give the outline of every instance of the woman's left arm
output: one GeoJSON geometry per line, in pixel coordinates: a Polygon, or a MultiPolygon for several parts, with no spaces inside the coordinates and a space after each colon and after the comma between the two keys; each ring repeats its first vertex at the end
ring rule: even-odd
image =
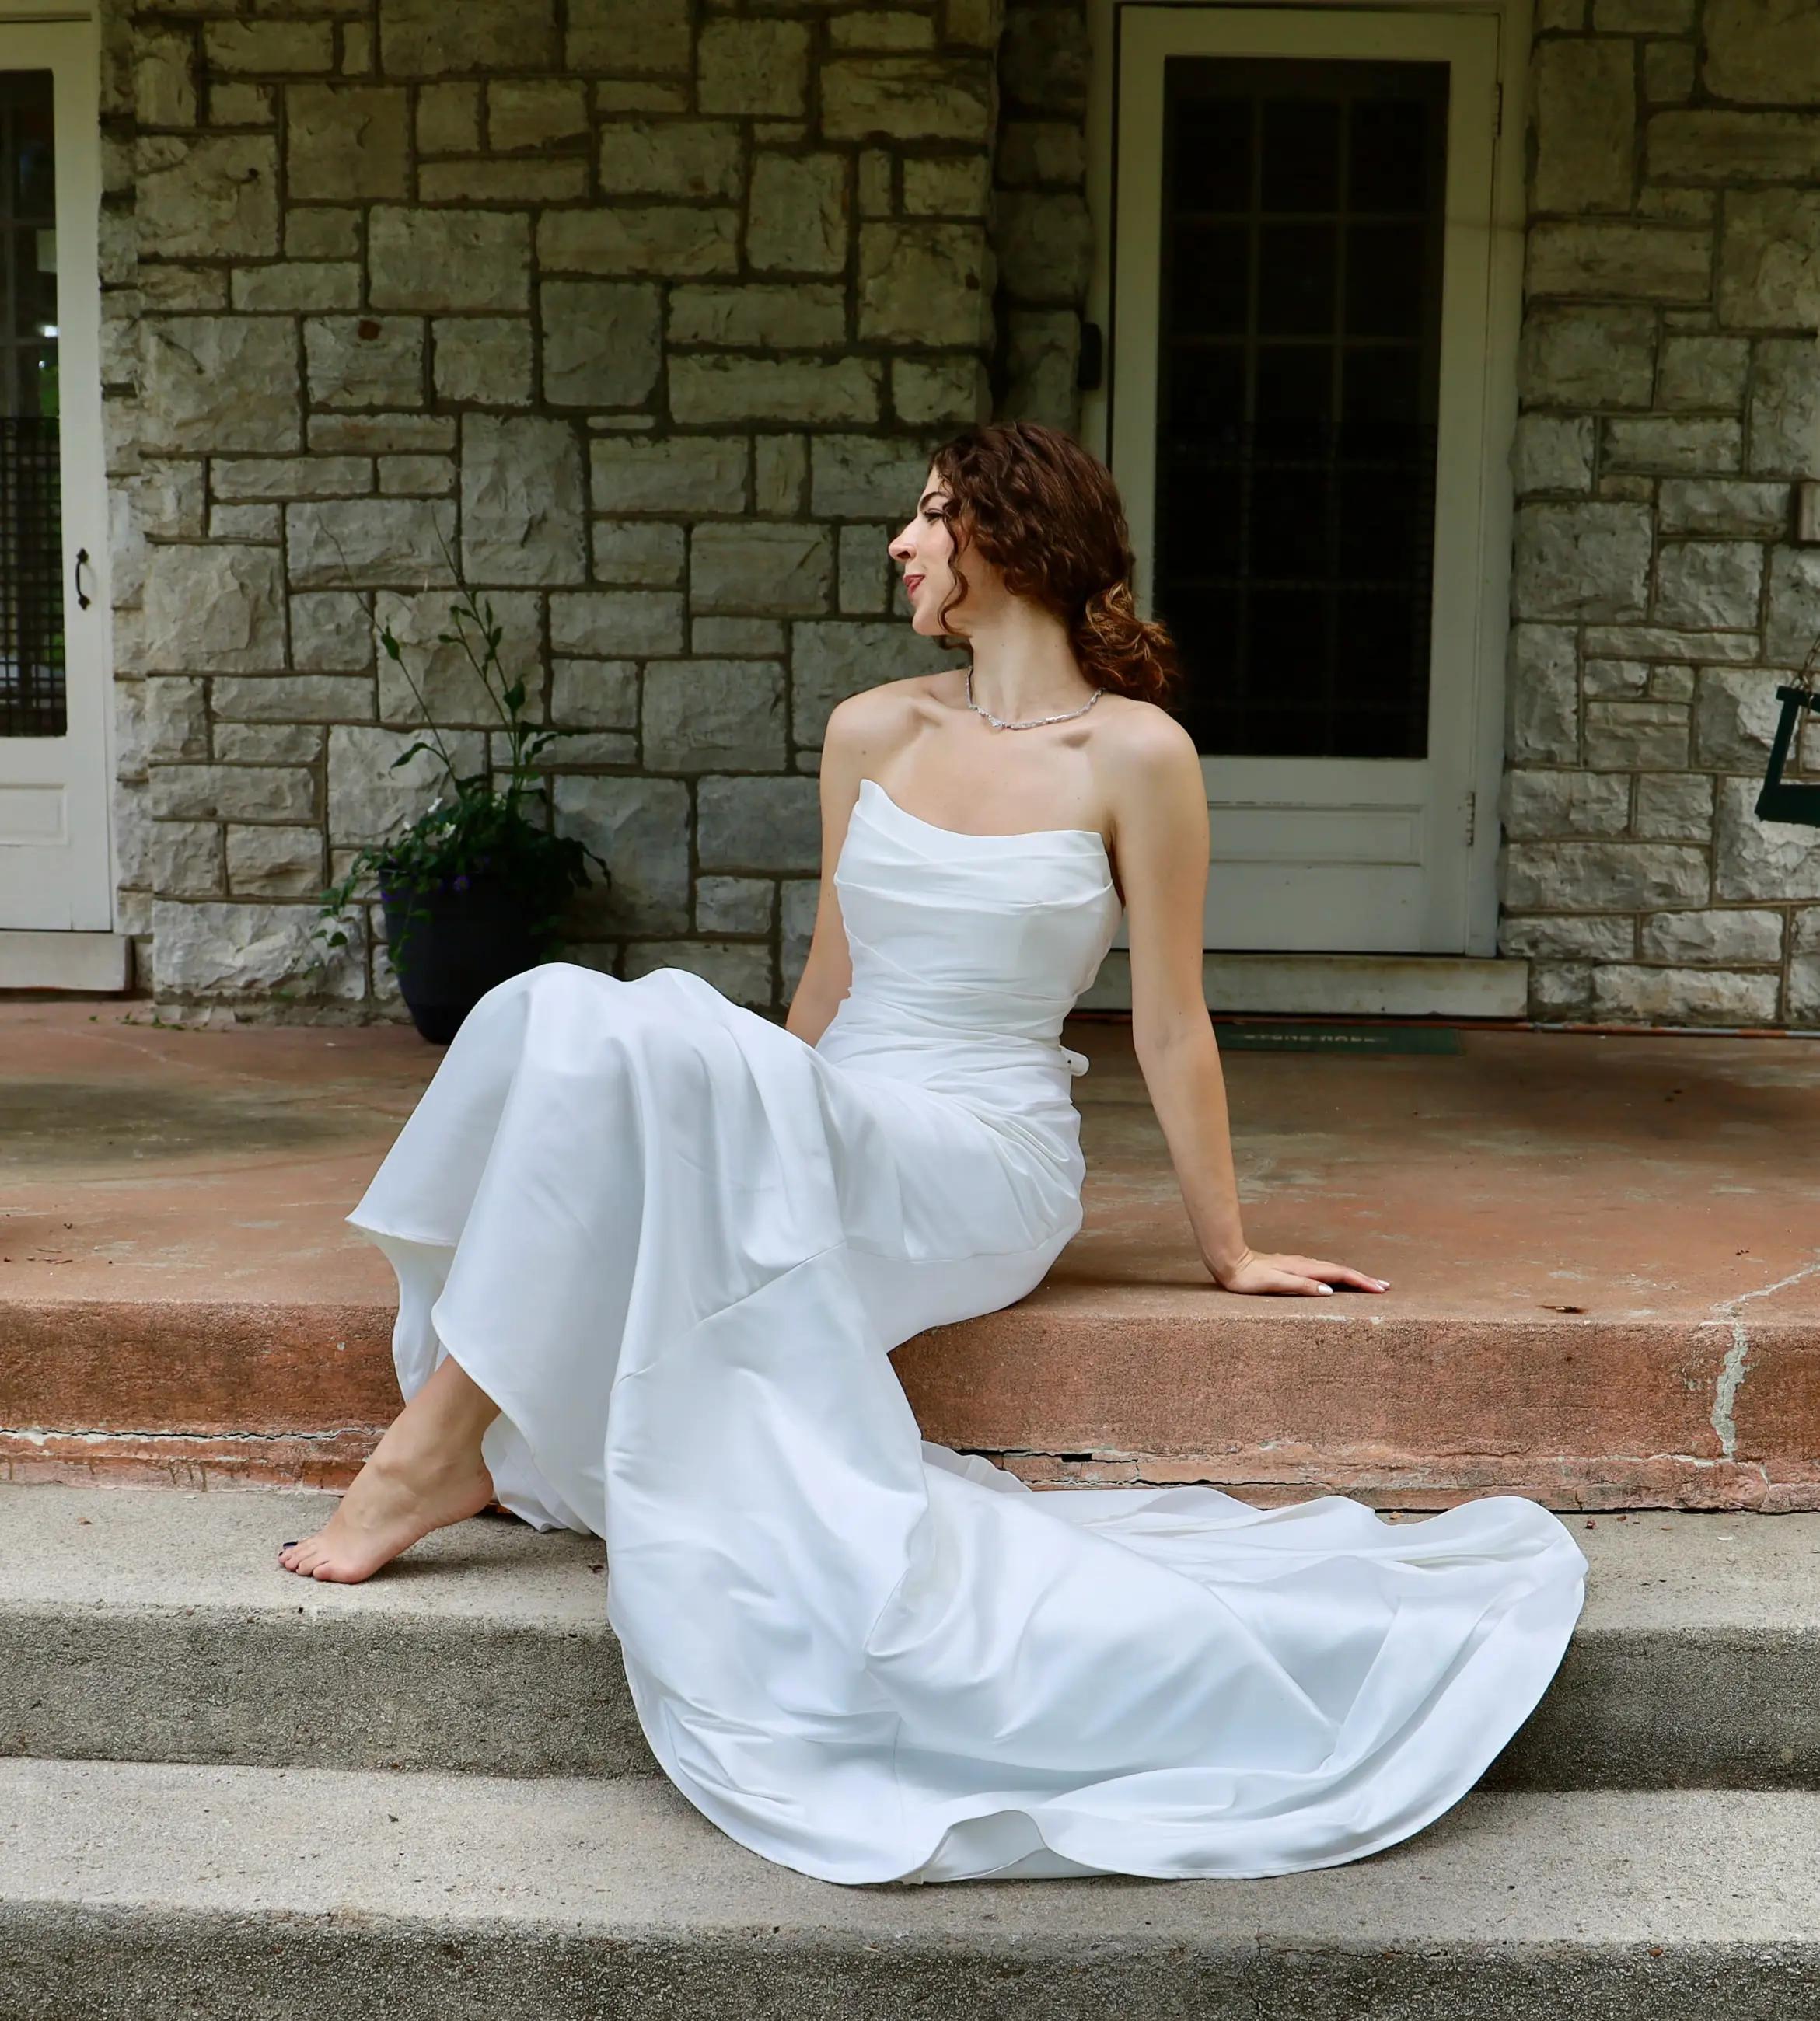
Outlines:
{"type": "Polygon", "coordinates": [[[1321,1258],[1253,1252],[1243,1235],[1222,1067],[1203,990],[1204,908],[1210,849],[1208,811],[1198,751],[1186,729],[1160,709],[1111,759],[1114,836],[1129,932],[1134,1048],[1181,1188],[1182,1196],[1204,1264],[1221,1287],[1235,1292],[1327,1295],[1336,1284],[1374,1292],[1388,1288],[1384,1281],[1321,1258]]]}

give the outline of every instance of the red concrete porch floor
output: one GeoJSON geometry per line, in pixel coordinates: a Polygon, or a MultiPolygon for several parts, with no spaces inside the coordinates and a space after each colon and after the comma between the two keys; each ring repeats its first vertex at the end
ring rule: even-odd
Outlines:
{"type": "MultiPolygon", "coordinates": [[[[1200,1268],[1165,1146],[1122,1025],[1084,1016],[1065,1035],[1093,1064],[1075,1086],[1089,1168],[1086,1226],[1041,1288],[1014,1308],[906,1342],[893,1359],[928,1437],[998,1457],[1034,1481],[1216,1482],[1264,1502],[1339,1488],[1384,1506],[1431,1507],[1505,1488],[1557,1506],[1820,1508],[1820,1042],[1468,1030],[1457,1054],[1357,1057],[1228,1052],[1226,1064],[1251,1242],[1334,1258],[1391,1280],[1389,1294],[1289,1300],[1223,1294],[1200,1268]]],[[[406,1028],[204,1031],[153,1026],[147,1005],[11,1000],[0,1013],[0,1478],[259,1485],[342,1484],[397,1407],[388,1352],[393,1284],[384,1258],[342,1222],[442,1054],[406,1028]]]]}

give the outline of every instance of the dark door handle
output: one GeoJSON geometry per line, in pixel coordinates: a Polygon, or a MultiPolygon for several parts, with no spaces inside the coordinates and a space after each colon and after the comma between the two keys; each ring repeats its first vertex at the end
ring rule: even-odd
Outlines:
{"type": "Polygon", "coordinates": [[[74,571],[74,587],[78,607],[85,610],[89,608],[93,600],[91,597],[84,592],[82,587],[82,572],[86,563],[92,567],[87,550],[81,548],[76,554],[74,571]]]}

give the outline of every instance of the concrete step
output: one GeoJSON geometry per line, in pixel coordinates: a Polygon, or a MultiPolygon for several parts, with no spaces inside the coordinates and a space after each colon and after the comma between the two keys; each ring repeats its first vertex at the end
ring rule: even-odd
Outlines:
{"type": "MultiPolygon", "coordinates": [[[[1232,1051],[1225,1062],[1249,1237],[1258,1247],[1328,1256],[1391,1279],[1390,1294],[1298,1299],[1230,1297],[1213,1287],[1200,1261],[1128,1027],[1077,1017],[1063,1035],[1092,1065],[1074,1085],[1088,1166],[1085,1226],[1039,1290],[1014,1307],[906,1342],[894,1360],[928,1437],[998,1458],[1030,1480],[1218,1483],[1263,1501],[1335,1487],[1386,1506],[1430,1507],[1505,1488],[1564,1507],[1820,1508],[1820,1258],[1812,1214],[1820,1120],[1820,1046],[1792,1040],[1464,1031],[1457,1054],[1326,1057],[1232,1051]]],[[[0,1478],[341,1486],[398,1406],[388,1352],[395,1288],[384,1258],[344,1223],[441,1055],[407,1029],[202,1031],[132,1026],[111,1011],[0,1005],[9,1073],[0,1211],[0,1478]]]]}
{"type": "MultiPolygon", "coordinates": [[[[651,1776],[657,1772],[630,1706],[615,1640],[604,1618],[604,1552],[598,1540],[482,1517],[434,1535],[363,1586],[301,1582],[275,1566],[276,1545],[319,1525],[334,1503],[327,1495],[0,1488],[0,1755],[462,1772],[512,1775],[651,1776]]],[[[1569,1519],[1591,1562],[1587,1610],[1560,1672],[1540,1706],[1488,1774],[1491,1786],[1533,1789],[1820,1786],[1820,1517],[1645,1513],[1569,1519]]]]}
{"type": "Polygon", "coordinates": [[[685,2021],[1104,2020],[1242,2021],[1796,2021],[1820,2000],[1813,1849],[1820,1835],[1820,1796],[1784,1791],[1475,1794],[1401,1846],[1352,1865],[1261,1881],[1088,1880],[849,1888],[815,1881],[760,1859],[722,1836],[664,1782],[554,1782],[294,1770],[22,1761],[0,1764],[0,1939],[9,2021],[246,2021],[333,2014],[345,2021],[576,2021],[611,2013],[685,2021]]]}
{"type": "MultiPolygon", "coordinates": [[[[1081,1240],[1031,1296],[1003,1310],[917,1336],[892,1357],[925,1436],[957,1449],[984,1453],[1033,1482],[1124,1484],[1209,1481],[1266,1502],[1298,1500],[1318,1488],[1360,1495],[1381,1506],[1434,1509],[1489,1491],[1526,1493],[1556,1509],[1665,1506],[1787,1510],[1820,1508],[1820,1314],[1620,1320],[1395,1311],[1360,1295],[1330,1299],[1231,1299],[1202,1286],[1111,1282],[1114,1246],[1081,1240]]],[[[392,1302],[262,1302],[199,1297],[157,1302],[22,1301],[0,1309],[0,1479],[345,1487],[399,1405],[389,1351],[392,1302]]]]}

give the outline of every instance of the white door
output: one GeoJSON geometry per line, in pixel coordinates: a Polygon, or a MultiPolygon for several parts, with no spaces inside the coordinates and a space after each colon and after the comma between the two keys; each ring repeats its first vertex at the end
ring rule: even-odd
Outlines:
{"type": "Polygon", "coordinates": [[[107,518],[100,426],[97,231],[100,195],[96,42],[89,23],[0,23],[0,930],[107,930],[113,923],[108,824],[107,518]]]}
{"type": "Polygon", "coordinates": [[[1143,603],[1173,625],[1190,675],[1180,713],[1202,748],[1213,832],[1205,945],[1215,949],[1460,954],[1490,930],[1473,863],[1475,799],[1501,678],[1504,577],[1486,563],[1487,538],[1501,539],[1486,450],[1499,21],[1493,16],[1335,7],[1118,6],[1109,294],[1109,459],[1129,508],[1143,603]]]}

